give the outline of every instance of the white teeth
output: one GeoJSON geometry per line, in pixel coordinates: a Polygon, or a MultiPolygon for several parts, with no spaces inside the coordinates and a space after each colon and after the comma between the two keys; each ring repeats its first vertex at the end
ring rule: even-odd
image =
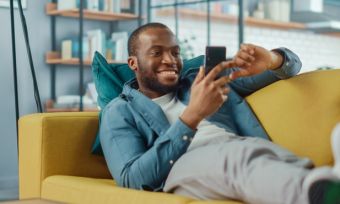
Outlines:
{"type": "Polygon", "coordinates": [[[163,71],[159,74],[166,75],[174,75],[177,73],[174,71],[163,71]]]}

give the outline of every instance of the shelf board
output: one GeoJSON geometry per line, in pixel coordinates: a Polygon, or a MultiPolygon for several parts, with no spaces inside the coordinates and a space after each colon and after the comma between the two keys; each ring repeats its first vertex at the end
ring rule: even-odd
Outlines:
{"type": "MultiPolygon", "coordinates": [[[[125,13],[116,13],[100,11],[96,11],[84,9],[83,11],[83,15],[84,19],[96,20],[105,21],[127,20],[132,20],[138,18],[138,16],[133,14],[125,13]]],[[[46,7],[46,11],[47,15],[68,17],[79,18],[79,9],[75,9],[59,10],[57,8],[57,4],[55,3],[47,3],[46,7]]]]}
{"type": "MultiPolygon", "coordinates": [[[[252,17],[246,17],[245,20],[245,25],[257,27],[261,27],[279,29],[287,30],[290,29],[306,29],[305,25],[301,23],[291,22],[284,22],[274,21],[266,19],[260,19],[252,17]]],[[[187,18],[200,19],[204,19],[204,21],[207,17],[207,13],[205,12],[200,11],[191,9],[178,9],[178,13],[180,17],[187,18]]],[[[229,14],[217,13],[215,14],[211,14],[211,20],[214,21],[221,21],[234,24],[237,24],[238,19],[237,16],[231,15],[229,14]]],[[[157,11],[156,14],[160,16],[171,16],[175,15],[175,11],[172,9],[163,9],[157,11]]]]}
{"type": "MultiPolygon", "coordinates": [[[[50,99],[46,101],[45,106],[45,112],[79,112],[79,108],[55,108],[53,107],[54,101],[50,99]]],[[[88,112],[97,112],[99,111],[98,108],[84,108],[83,111],[88,112]]]]}
{"type": "MultiPolygon", "coordinates": [[[[48,113],[55,112],[79,112],[79,108],[45,108],[45,112],[50,112],[48,113]]],[[[84,108],[83,111],[86,112],[97,112],[100,111],[96,108],[84,108]]]]}
{"type": "Polygon", "coordinates": [[[330,32],[326,33],[320,33],[326,35],[333,37],[338,37],[339,39],[340,35],[340,32],[330,32]]]}
{"type": "MultiPolygon", "coordinates": [[[[47,64],[53,64],[70,65],[79,65],[80,63],[79,58],[62,59],[61,56],[59,52],[51,51],[46,53],[45,58],[47,64]]],[[[90,59],[85,59],[84,58],[83,63],[85,66],[91,66],[92,62],[92,60],[90,59]]],[[[109,64],[118,64],[125,63],[127,62],[121,61],[111,60],[107,60],[109,64]]]]}

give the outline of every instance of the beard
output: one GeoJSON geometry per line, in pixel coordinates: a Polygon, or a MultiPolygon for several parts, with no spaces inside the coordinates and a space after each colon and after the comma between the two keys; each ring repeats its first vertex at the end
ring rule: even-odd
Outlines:
{"type": "Polygon", "coordinates": [[[178,84],[179,83],[177,83],[173,85],[165,85],[161,83],[156,79],[158,78],[150,77],[143,76],[142,78],[141,76],[141,82],[144,86],[150,90],[154,91],[163,95],[171,92],[175,92],[177,90],[178,84]]]}
{"type": "Polygon", "coordinates": [[[153,75],[148,76],[146,69],[144,69],[144,67],[140,65],[139,66],[142,74],[140,78],[141,81],[140,81],[143,85],[144,87],[155,92],[162,94],[162,95],[165,94],[176,91],[178,87],[178,82],[172,85],[169,85],[163,84],[153,75]]]}

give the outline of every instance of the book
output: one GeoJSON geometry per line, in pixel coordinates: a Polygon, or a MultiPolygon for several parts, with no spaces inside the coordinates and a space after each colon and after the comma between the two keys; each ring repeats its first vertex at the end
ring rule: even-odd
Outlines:
{"type": "Polygon", "coordinates": [[[116,58],[115,56],[116,52],[115,43],[111,40],[113,39],[108,39],[106,42],[106,54],[105,56],[107,60],[112,60],[116,58]]]}
{"type": "MultiPolygon", "coordinates": [[[[79,42],[78,38],[75,37],[75,38],[66,39],[62,41],[61,52],[61,58],[64,59],[79,58],[79,48],[80,50],[79,42]]],[[[87,59],[90,57],[89,52],[89,46],[88,39],[87,37],[83,37],[83,59],[87,59]]]]}
{"type": "MultiPolygon", "coordinates": [[[[79,48],[80,50],[79,39],[77,38],[73,38],[72,41],[72,57],[75,58],[79,58],[79,48]]],[[[82,46],[83,52],[82,52],[83,54],[83,59],[88,59],[90,58],[89,51],[89,44],[88,39],[85,35],[83,38],[83,44],[82,42],[83,48],[82,46]]]]}
{"type": "Polygon", "coordinates": [[[99,11],[99,0],[87,0],[87,9],[97,11],[99,11]]]}
{"type": "Polygon", "coordinates": [[[109,0],[111,1],[111,5],[110,3],[111,7],[110,12],[117,13],[121,13],[121,1],[119,0],[109,0]]]}
{"type": "Polygon", "coordinates": [[[77,8],[77,0],[58,0],[57,9],[60,10],[64,10],[77,8]]]}
{"type": "Polygon", "coordinates": [[[133,13],[131,14],[135,13],[135,7],[136,9],[135,2],[136,1],[130,0],[118,0],[116,1],[120,3],[119,7],[120,12],[127,13],[133,13]]]}
{"type": "Polygon", "coordinates": [[[126,61],[128,57],[127,46],[128,37],[128,33],[126,32],[113,32],[111,36],[112,42],[113,42],[116,49],[115,54],[115,60],[120,61],[126,61]]]}
{"type": "Polygon", "coordinates": [[[94,82],[90,82],[92,83],[88,83],[87,86],[88,93],[89,97],[93,100],[94,103],[97,103],[98,94],[96,90],[96,88],[94,82]]]}
{"type": "Polygon", "coordinates": [[[99,5],[98,9],[101,11],[106,11],[105,8],[106,0],[98,0],[98,7],[99,5]]]}
{"type": "Polygon", "coordinates": [[[89,40],[89,46],[90,58],[92,59],[94,56],[95,51],[97,51],[103,55],[105,55],[106,49],[106,36],[104,32],[100,29],[95,29],[97,30],[91,30],[87,31],[87,33],[89,40]]]}
{"type": "Polygon", "coordinates": [[[61,50],[61,58],[64,59],[71,59],[72,57],[72,40],[70,39],[66,39],[68,40],[64,40],[62,41],[61,50]]]}

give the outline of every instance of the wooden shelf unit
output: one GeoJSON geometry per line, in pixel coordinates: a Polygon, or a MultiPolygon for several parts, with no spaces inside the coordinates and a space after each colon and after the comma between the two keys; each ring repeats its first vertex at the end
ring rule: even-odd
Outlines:
{"type": "MultiPolygon", "coordinates": [[[[137,19],[138,17],[139,16],[127,13],[116,13],[100,11],[96,11],[84,9],[83,12],[84,19],[96,20],[105,21],[127,20],[137,19]]],[[[66,17],[79,18],[80,14],[79,9],[75,9],[59,10],[57,8],[57,4],[55,3],[47,3],[46,7],[46,11],[47,15],[52,15],[62,16],[66,17]]]]}
{"type": "MultiPolygon", "coordinates": [[[[61,17],[78,18],[79,21],[88,20],[105,21],[109,23],[116,21],[139,20],[144,18],[140,13],[137,15],[129,13],[116,13],[104,11],[97,11],[85,9],[82,10],[82,18],[80,18],[80,9],[76,8],[72,9],[68,9],[58,10],[57,3],[46,3],[45,9],[46,15],[48,15],[53,19],[56,17],[61,17]]],[[[82,62],[83,66],[79,66],[80,64],[80,58],[62,59],[61,57],[61,53],[57,51],[53,50],[46,53],[45,58],[46,63],[50,65],[55,68],[55,65],[76,65],[76,67],[82,67],[80,68],[91,66],[93,60],[86,57],[85,56],[82,62]]],[[[45,102],[45,112],[70,112],[79,111],[79,108],[55,108],[55,102],[51,99],[45,102]]],[[[51,89],[51,98],[56,99],[55,86],[56,81],[55,72],[51,71],[52,78],[51,89]]],[[[56,25],[55,21],[52,21],[52,32],[54,32],[52,35],[52,48],[56,43],[56,33],[55,31],[56,25]]],[[[99,112],[98,108],[87,108],[83,105],[83,111],[99,112]]],[[[126,61],[107,60],[109,64],[117,64],[126,63],[126,61]]],[[[84,28],[81,27],[82,30],[79,32],[82,33],[84,28]]],[[[84,70],[79,69],[81,74],[84,70]]],[[[80,80],[80,83],[83,84],[83,81],[80,80]]],[[[80,76],[79,79],[83,79],[80,76]]],[[[81,85],[79,85],[80,90],[81,85]]]]}
{"type": "MultiPolygon", "coordinates": [[[[45,112],[79,112],[79,108],[54,108],[54,101],[50,99],[46,101],[45,106],[45,112]]],[[[88,112],[97,112],[99,111],[98,108],[83,108],[83,111],[88,112]]]]}
{"type": "MultiPolygon", "coordinates": [[[[285,30],[292,29],[306,29],[305,25],[301,23],[291,22],[284,22],[274,21],[266,19],[260,19],[252,17],[246,17],[245,20],[245,25],[257,27],[271,28],[276,29],[281,29],[285,30]]],[[[179,16],[185,18],[201,19],[205,19],[207,18],[207,14],[206,12],[190,9],[181,9],[181,7],[178,11],[179,16]]],[[[237,16],[232,15],[228,14],[216,13],[218,14],[211,13],[211,20],[214,21],[220,21],[229,23],[233,24],[237,24],[238,19],[237,16]]],[[[157,11],[156,14],[160,16],[166,16],[175,15],[175,11],[172,9],[163,9],[157,11]]]]}
{"type": "MultiPolygon", "coordinates": [[[[49,51],[51,52],[47,52],[45,56],[45,60],[47,64],[53,64],[70,65],[80,65],[79,58],[63,59],[62,60],[60,53],[56,51],[49,51]]],[[[91,66],[92,62],[92,60],[90,59],[84,59],[83,64],[87,66],[91,66]]],[[[112,60],[108,60],[108,63],[113,64],[118,64],[125,63],[127,62],[112,60]]]]}

